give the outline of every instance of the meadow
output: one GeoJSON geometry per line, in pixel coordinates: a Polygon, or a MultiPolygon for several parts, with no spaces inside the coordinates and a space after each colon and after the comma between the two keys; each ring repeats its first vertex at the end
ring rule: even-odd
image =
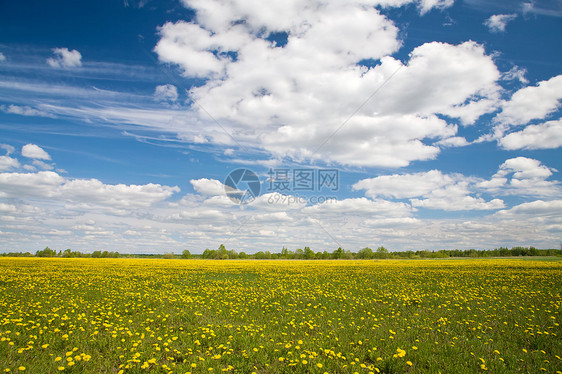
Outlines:
{"type": "Polygon", "coordinates": [[[562,301],[562,261],[542,261],[511,259],[411,260],[337,260],[315,261],[293,260],[231,260],[227,261],[197,260],[0,258],[0,370],[15,373],[147,373],[416,373],[562,373],[562,341],[560,324],[560,309],[562,301]]]}

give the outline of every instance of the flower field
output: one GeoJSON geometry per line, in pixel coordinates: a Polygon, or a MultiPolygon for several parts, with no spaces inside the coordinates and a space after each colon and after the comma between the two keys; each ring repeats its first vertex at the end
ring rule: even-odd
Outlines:
{"type": "Polygon", "coordinates": [[[539,261],[518,259],[338,261],[243,261],[181,260],[1,258],[0,263],[0,370],[7,372],[46,373],[171,373],[433,373],[540,373],[562,373],[562,332],[559,324],[562,299],[562,261],[539,261]]]}

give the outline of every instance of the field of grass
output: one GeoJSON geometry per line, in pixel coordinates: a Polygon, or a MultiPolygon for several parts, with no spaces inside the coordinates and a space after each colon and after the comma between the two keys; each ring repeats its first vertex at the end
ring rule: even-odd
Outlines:
{"type": "Polygon", "coordinates": [[[494,373],[559,373],[562,368],[562,332],[559,324],[562,299],[562,261],[522,261],[517,259],[344,261],[246,261],[1,258],[0,263],[0,370],[8,372],[45,373],[69,372],[74,373],[222,373],[476,373],[488,371],[494,373]]]}

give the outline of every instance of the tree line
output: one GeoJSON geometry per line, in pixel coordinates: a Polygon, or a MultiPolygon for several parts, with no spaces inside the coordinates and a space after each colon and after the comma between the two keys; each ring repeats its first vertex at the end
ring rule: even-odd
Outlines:
{"type": "Polygon", "coordinates": [[[562,256],[562,250],[552,249],[537,249],[534,247],[514,247],[510,249],[504,247],[496,248],[492,250],[478,250],[474,249],[460,250],[456,249],[452,250],[447,250],[431,251],[427,250],[409,251],[397,251],[389,252],[384,246],[380,246],[374,250],[368,247],[363,248],[356,252],[345,250],[340,247],[331,252],[325,251],[327,250],[315,252],[308,247],[300,248],[293,251],[283,247],[280,252],[260,251],[256,253],[249,255],[244,252],[239,253],[234,250],[228,250],[221,244],[218,249],[214,250],[206,249],[203,253],[201,257],[205,259],[309,259],[387,259],[414,258],[437,258],[460,257],[506,257],[529,256],[562,256]]]}
{"type": "Polygon", "coordinates": [[[260,251],[253,254],[247,254],[242,251],[238,253],[235,249],[228,250],[222,243],[217,249],[207,249],[201,254],[191,254],[189,250],[184,250],[180,255],[169,252],[161,254],[121,254],[115,251],[95,251],[91,253],[84,253],[69,249],[56,251],[48,247],[33,254],[29,252],[10,252],[0,254],[4,257],[49,257],[72,258],[160,258],[169,259],[180,258],[187,259],[191,258],[214,259],[222,260],[227,259],[307,259],[311,260],[332,259],[390,259],[413,258],[434,258],[465,257],[479,258],[490,257],[548,256],[562,256],[562,249],[538,249],[534,247],[525,247],[517,246],[510,249],[506,247],[501,247],[490,250],[479,250],[473,249],[461,250],[457,249],[433,251],[425,250],[411,251],[397,251],[389,252],[384,246],[380,246],[374,250],[368,247],[363,248],[356,252],[345,250],[340,247],[331,252],[325,251],[314,252],[307,245],[303,249],[299,248],[293,251],[283,247],[280,252],[260,251]]]}

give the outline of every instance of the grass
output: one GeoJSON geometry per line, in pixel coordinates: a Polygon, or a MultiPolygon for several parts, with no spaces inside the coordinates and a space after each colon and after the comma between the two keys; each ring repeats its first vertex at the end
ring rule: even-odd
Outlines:
{"type": "Polygon", "coordinates": [[[32,373],[146,373],[223,373],[377,373],[515,373],[560,372],[562,349],[559,326],[562,285],[562,262],[504,259],[349,261],[246,261],[2,258],[0,262],[0,370],[21,371],[32,373]]]}

